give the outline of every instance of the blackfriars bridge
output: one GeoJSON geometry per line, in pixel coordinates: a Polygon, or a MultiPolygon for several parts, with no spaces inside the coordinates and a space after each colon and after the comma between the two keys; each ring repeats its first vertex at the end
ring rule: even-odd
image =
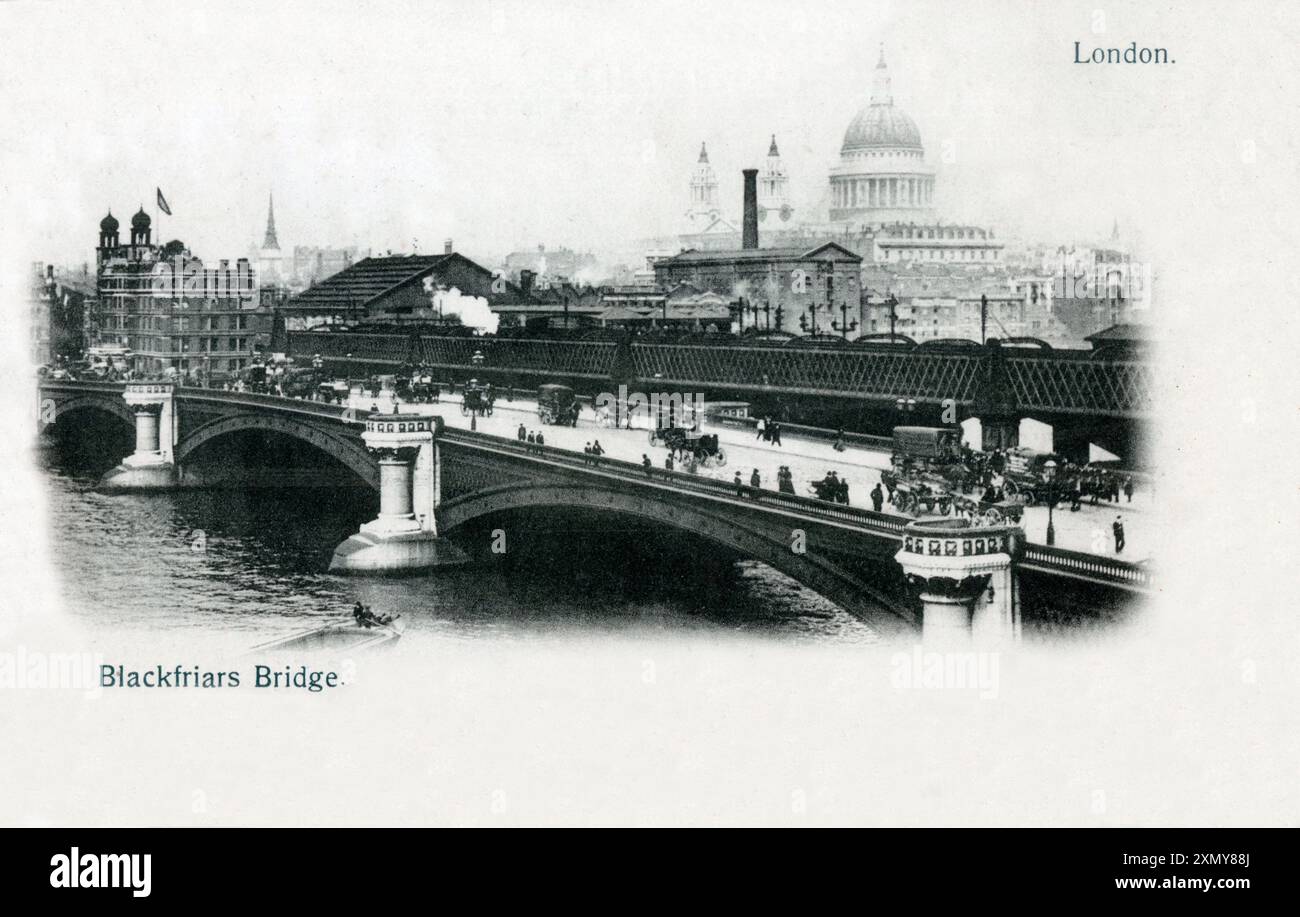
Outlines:
{"type": "Polygon", "coordinates": [[[359,484],[379,490],[379,515],[336,549],[330,568],[345,573],[390,573],[467,562],[454,537],[478,520],[533,507],[580,508],[689,532],[741,557],[762,561],[866,620],[880,630],[1015,638],[1025,607],[1065,594],[1103,607],[1151,590],[1151,570],[1118,559],[1026,543],[1018,526],[968,527],[956,520],[916,520],[769,490],[738,488],[723,481],[605,458],[595,465],[581,453],[448,427],[434,413],[371,414],[311,401],[177,386],[169,382],[79,382],[46,380],[39,386],[41,426],[75,434],[88,411],[117,417],[134,428],[136,449],[102,479],[105,491],[142,491],[213,486],[205,465],[205,449],[247,430],[279,434],[327,455],[359,484]]]}

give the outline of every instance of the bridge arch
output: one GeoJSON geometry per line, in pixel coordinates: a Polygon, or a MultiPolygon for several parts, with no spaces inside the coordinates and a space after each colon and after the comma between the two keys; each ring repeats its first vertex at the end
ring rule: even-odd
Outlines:
{"type": "Polygon", "coordinates": [[[305,442],[324,452],[350,469],[369,485],[377,489],[379,485],[378,467],[359,438],[354,438],[324,429],[322,426],[279,413],[271,412],[243,412],[209,422],[187,433],[175,449],[175,462],[181,466],[198,448],[214,439],[247,430],[274,432],[305,442]]]}
{"type": "Polygon", "coordinates": [[[116,416],[134,428],[134,417],[120,394],[108,397],[89,395],[81,395],[65,399],[51,399],[54,403],[53,422],[57,424],[59,418],[83,410],[94,410],[116,416]]]}
{"type": "Polygon", "coordinates": [[[557,481],[529,481],[497,485],[447,500],[436,510],[439,531],[451,531],[474,519],[498,512],[535,507],[578,507],[632,516],[697,535],[752,559],[761,561],[866,620],[884,633],[915,630],[916,622],[913,611],[829,559],[811,553],[797,554],[790,549],[788,529],[764,531],[698,505],[665,502],[633,491],[557,481]]]}

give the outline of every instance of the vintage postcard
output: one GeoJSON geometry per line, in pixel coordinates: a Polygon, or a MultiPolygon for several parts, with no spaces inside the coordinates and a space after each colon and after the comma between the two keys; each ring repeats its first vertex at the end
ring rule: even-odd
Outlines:
{"type": "Polygon", "coordinates": [[[127,2],[56,2],[2,6],[5,372],[0,640],[0,822],[16,826],[1282,826],[1300,819],[1296,586],[1297,16],[1289,3],[753,2],[127,2]]]}

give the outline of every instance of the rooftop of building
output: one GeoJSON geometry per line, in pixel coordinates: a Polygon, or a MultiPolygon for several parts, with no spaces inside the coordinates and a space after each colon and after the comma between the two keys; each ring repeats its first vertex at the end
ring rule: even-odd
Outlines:
{"type": "Polygon", "coordinates": [[[1156,339],[1153,328],[1149,325],[1138,323],[1118,323],[1088,336],[1084,339],[1096,346],[1103,344],[1120,343],[1140,344],[1152,343],[1156,339]]]}
{"type": "Polygon", "coordinates": [[[451,253],[432,255],[402,255],[365,258],[309,288],[291,299],[286,306],[291,309],[312,308],[324,306],[334,307],[342,305],[359,307],[396,288],[421,278],[457,260],[464,262],[485,273],[490,272],[461,255],[451,253]]]}
{"type": "Polygon", "coordinates": [[[750,249],[726,250],[708,250],[690,249],[658,262],[661,266],[688,263],[731,262],[745,262],[783,260],[809,260],[828,250],[832,250],[843,260],[862,262],[862,257],[835,242],[824,242],[809,248],[799,247],[762,247],[750,249]]]}

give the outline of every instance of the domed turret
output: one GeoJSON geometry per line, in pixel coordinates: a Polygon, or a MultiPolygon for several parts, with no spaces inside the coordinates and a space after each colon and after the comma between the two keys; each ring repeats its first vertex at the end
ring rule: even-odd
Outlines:
{"type": "Polygon", "coordinates": [[[100,249],[114,248],[119,244],[118,239],[119,221],[112,215],[111,211],[100,221],[99,245],[100,249]]]}
{"type": "Polygon", "coordinates": [[[151,218],[142,208],[131,218],[131,245],[136,246],[148,246],[150,242],[151,230],[151,218]]]}

